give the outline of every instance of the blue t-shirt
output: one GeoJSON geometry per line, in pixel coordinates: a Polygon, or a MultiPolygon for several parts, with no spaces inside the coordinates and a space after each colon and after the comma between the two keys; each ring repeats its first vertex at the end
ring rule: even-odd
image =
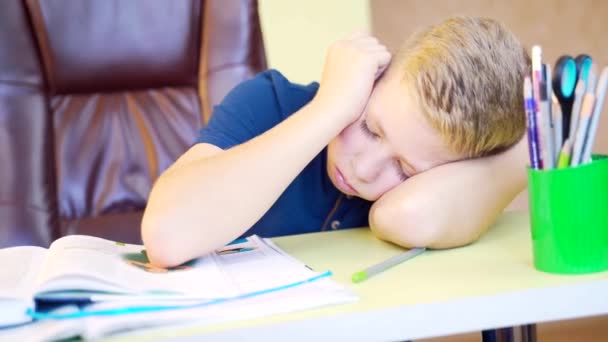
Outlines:
{"type": "MultiPolygon", "coordinates": [[[[371,202],[358,198],[344,195],[332,185],[326,171],[326,149],[324,149],[299,174],[262,218],[243,235],[257,234],[266,237],[314,232],[326,230],[367,226],[371,202]]],[[[209,143],[225,150],[249,140],[265,132],[281,122],[312,100],[318,88],[318,83],[312,83],[305,86],[292,83],[276,70],[268,70],[235,87],[214,110],[208,124],[201,130],[197,143],[209,143]]]]}

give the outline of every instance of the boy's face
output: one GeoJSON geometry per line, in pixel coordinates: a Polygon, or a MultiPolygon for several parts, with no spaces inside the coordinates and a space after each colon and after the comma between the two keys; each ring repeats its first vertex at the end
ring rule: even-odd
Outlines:
{"type": "Polygon", "coordinates": [[[402,84],[395,72],[389,71],[376,83],[365,110],[357,120],[347,127],[329,143],[327,169],[331,181],[339,190],[348,195],[357,196],[370,201],[375,201],[382,195],[412,176],[436,166],[464,158],[450,151],[440,135],[427,121],[419,107],[409,95],[407,87],[402,84]]]}

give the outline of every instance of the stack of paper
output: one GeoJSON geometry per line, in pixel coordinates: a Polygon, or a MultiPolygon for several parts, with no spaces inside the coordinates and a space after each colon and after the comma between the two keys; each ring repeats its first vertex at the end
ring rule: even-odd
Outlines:
{"type": "Polygon", "coordinates": [[[28,260],[31,265],[26,273],[22,267],[9,267],[0,274],[0,305],[4,308],[11,307],[14,315],[3,315],[1,325],[14,324],[25,321],[24,317],[37,320],[24,326],[0,329],[0,339],[14,337],[39,340],[70,335],[79,335],[86,338],[96,338],[110,334],[121,333],[135,329],[154,328],[167,325],[206,324],[264,316],[356,300],[355,294],[331,280],[328,273],[317,273],[282,251],[270,241],[254,236],[233,243],[207,256],[170,269],[161,269],[149,264],[143,246],[124,244],[87,236],[68,236],[58,240],[47,250],[36,247],[19,247],[0,250],[0,259],[5,264],[17,257],[28,260]],[[33,297],[38,302],[62,304],[55,311],[43,312],[32,307],[33,297]],[[29,316],[22,311],[29,307],[29,316]]]}

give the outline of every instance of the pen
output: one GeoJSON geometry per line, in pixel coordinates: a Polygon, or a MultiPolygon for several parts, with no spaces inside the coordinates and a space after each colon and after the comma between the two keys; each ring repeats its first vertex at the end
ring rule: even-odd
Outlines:
{"type": "Polygon", "coordinates": [[[541,91],[546,91],[546,85],[541,86],[542,80],[542,50],[540,46],[536,45],[532,47],[532,77],[533,99],[535,115],[536,131],[536,148],[538,155],[538,169],[544,169],[548,160],[545,160],[547,147],[547,134],[545,126],[546,118],[543,116],[541,108],[541,91]]]}
{"type": "Polygon", "coordinates": [[[582,160],[582,154],[585,142],[587,137],[595,100],[595,94],[593,90],[595,85],[594,74],[590,72],[589,79],[589,86],[583,100],[579,123],[575,135],[573,146],[571,161],[571,166],[576,166],[580,164],[582,160]]]}
{"type": "Polygon", "coordinates": [[[570,127],[569,138],[573,141],[575,138],[577,133],[578,125],[580,122],[581,110],[583,99],[585,92],[585,86],[582,80],[577,83],[574,93],[574,97],[570,120],[570,127]]]}
{"type": "Polygon", "coordinates": [[[556,167],[556,160],[557,150],[560,148],[554,146],[553,126],[551,108],[551,99],[548,95],[549,87],[546,85],[551,82],[547,82],[547,71],[550,75],[549,67],[545,64],[541,64],[541,75],[539,85],[539,102],[538,102],[540,114],[540,121],[542,124],[542,146],[545,148],[541,151],[545,154],[542,156],[544,168],[549,169],[556,167]]]}
{"type": "MultiPolygon", "coordinates": [[[[549,102],[549,111],[552,112],[552,100],[553,96],[552,79],[553,78],[552,73],[552,69],[550,64],[543,64],[543,68],[544,74],[543,73],[544,80],[546,84],[546,95],[547,99],[549,102]]],[[[554,127],[554,123],[555,122],[551,121],[551,126],[554,127]]]]}
{"type": "Polygon", "coordinates": [[[427,248],[414,248],[410,250],[392,257],[382,262],[365,269],[357,272],[353,274],[352,278],[352,282],[357,283],[361,282],[387,269],[397,265],[414,257],[424,252],[427,248]]]}
{"type": "Polygon", "coordinates": [[[221,250],[216,253],[219,255],[225,255],[243,252],[252,251],[255,249],[253,248],[248,247],[244,247],[242,248],[236,248],[221,250]]]}
{"type": "Polygon", "coordinates": [[[601,115],[608,86],[608,67],[604,67],[597,85],[595,92],[595,103],[587,138],[584,146],[584,150],[582,156],[582,162],[587,163],[591,161],[591,157],[592,149],[594,143],[600,116],[601,115]]]}
{"type": "Polygon", "coordinates": [[[525,110],[527,122],[527,133],[530,163],[531,168],[536,169],[541,169],[538,142],[538,135],[534,100],[532,90],[532,82],[529,76],[526,76],[524,80],[524,96],[525,110]]]}

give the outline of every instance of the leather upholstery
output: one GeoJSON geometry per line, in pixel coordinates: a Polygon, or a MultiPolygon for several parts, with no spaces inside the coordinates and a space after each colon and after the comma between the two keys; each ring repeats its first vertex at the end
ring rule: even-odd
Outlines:
{"type": "Polygon", "coordinates": [[[21,244],[47,245],[60,236],[71,234],[87,234],[128,242],[140,243],[139,226],[148,194],[155,179],[192,144],[199,129],[208,118],[212,107],[235,85],[266,67],[256,1],[232,0],[128,1],[11,0],[0,2],[0,165],[0,247],[21,244]]]}

